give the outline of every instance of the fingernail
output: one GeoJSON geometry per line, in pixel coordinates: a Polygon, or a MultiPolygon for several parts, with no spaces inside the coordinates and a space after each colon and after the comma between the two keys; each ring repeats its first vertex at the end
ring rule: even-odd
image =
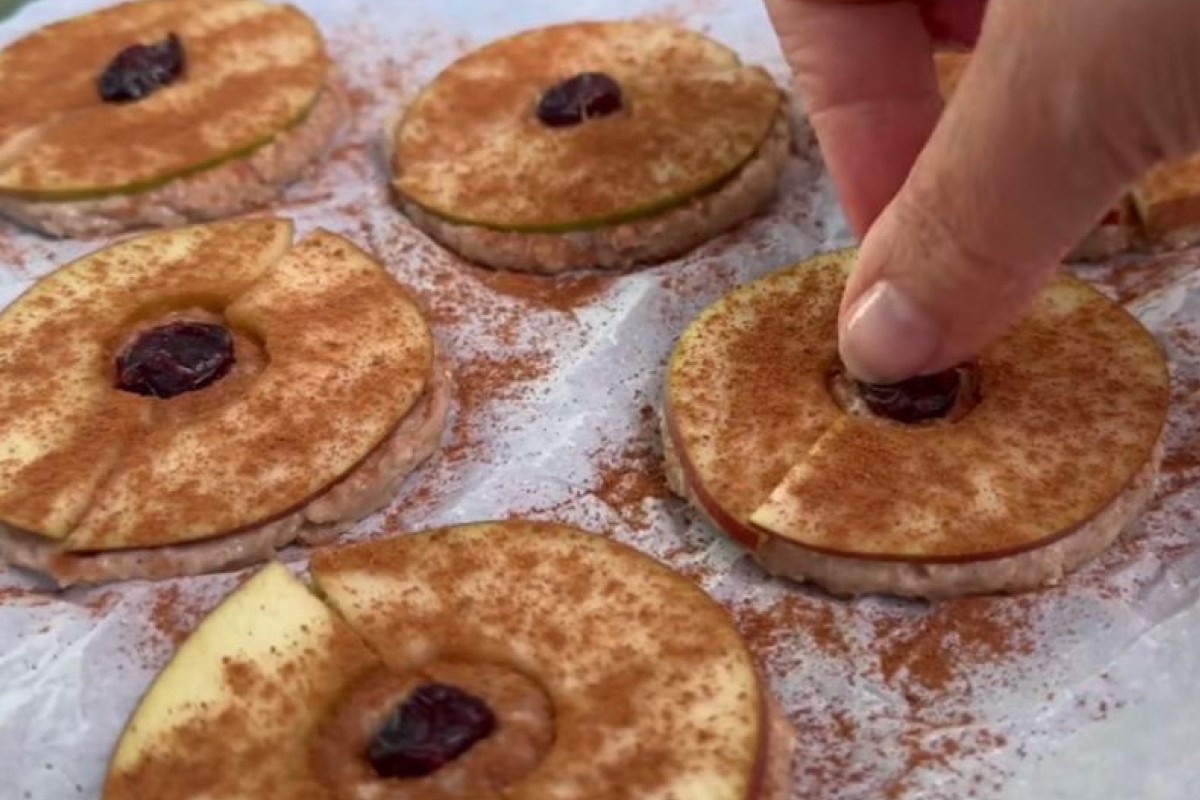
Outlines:
{"type": "Polygon", "coordinates": [[[896,381],[916,375],[934,358],[940,345],[942,329],[940,324],[915,304],[895,286],[887,281],[880,281],[872,286],[850,309],[839,342],[841,357],[848,370],[859,379],[877,382],[896,381]]]}

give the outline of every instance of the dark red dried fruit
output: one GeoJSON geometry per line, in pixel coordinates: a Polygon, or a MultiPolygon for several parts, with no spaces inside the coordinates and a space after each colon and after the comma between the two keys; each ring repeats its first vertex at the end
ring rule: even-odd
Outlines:
{"type": "Polygon", "coordinates": [[[898,383],[888,384],[874,384],[858,381],[857,386],[862,399],[874,414],[900,422],[913,424],[943,417],[954,407],[960,387],[960,368],[956,367],[939,373],[915,377],[898,383]]]}
{"type": "Polygon", "coordinates": [[[170,33],[166,39],[149,45],[137,44],[122,50],[108,65],[97,79],[97,89],[101,98],[106,102],[115,103],[138,100],[175,81],[184,73],[185,57],[181,41],[175,33],[170,33]]]}
{"type": "Polygon", "coordinates": [[[221,325],[198,322],[172,322],[146,331],[140,335],[119,354],[116,361],[117,378],[116,387],[122,390],[151,397],[167,398],[206,387],[227,374],[235,362],[232,335],[221,325]]]}
{"type": "Polygon", "coordinates": [[[483,701],[453,686],[431,682],[415,689],[391,714],[369,744],[367,757],[378,776],[386,778],[415,778],[430,774],[459,757],[496,729],[495,715],[483,701]]]}
{"type": "Polygon", "coordinates": [[[605,116],[619,111],[623,106],[623,98],[620,86],[607,74],[595,72],[587,72],[578,74],[551,87],[542,94],[537,107],[537,118],[548,127],[561,127],[579,124],[587,119],[605,116]]]}

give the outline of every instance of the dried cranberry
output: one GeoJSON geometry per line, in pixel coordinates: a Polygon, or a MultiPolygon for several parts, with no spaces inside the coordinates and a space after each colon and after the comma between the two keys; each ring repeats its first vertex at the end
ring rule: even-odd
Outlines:
{"type": "Polygon", "coordinates": [[[623,99],[620,87],[613,78],[605,74],[596,72],[584,72],[567,79],[547,89],[542,95],[537,106],[537,118],[548,127],[561,127],[579,124],[587,119],[605,116],[619,111],[623,106],[623,99]]]}
{"type": "Polygon", "coordinates": [[[116,357],[117,388],[133,393],[162,398],[167,398],[206,387],[229,372],[235,361],[231,333],[221,325],[197,322],[173,322],[144,331],[116,357]]]}
{"type": "Polygon", "coordinates": [[[874,414],[904,423],[917,423],[943,417],[954,407],[960,384],[960,368],[956,367],[939,373],[915,377],[898,383],[888,384],[874,384],[858,381],[857,385],[862,399],[874,414]]]}
{"type": "Polygon", "coordinates": [[[121,51],[108,65],[97,79],[97,87],[100,97],[106,102],[114,103],[138,100],[173,82],[184,73],[185,57],[181,41],[175,33],[170,33],[166,39],[149,45],[135,44],[121,51]]]}
{"type": "Polygon", "coordinates": [[[430,682],[415,689],[391,714],[369,744],[367,757],[378,776],[386,778],[415,778],[430,774],[462,755],[478,742],[491,734],[496,726],[495,716],[483,701],[453,686],[430,682]]]}

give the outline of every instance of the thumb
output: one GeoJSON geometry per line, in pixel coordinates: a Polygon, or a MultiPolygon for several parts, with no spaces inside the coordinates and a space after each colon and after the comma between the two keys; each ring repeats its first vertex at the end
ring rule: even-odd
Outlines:
{"type": "Polygon", "coordinates": [[[1200,27],[1200,2],[1169,0],[1148,4],[1127,0],[993,0],[976,52],[956,92],[900,191],[867,233],[843,299],[839,333],[842,358],[850,372],[866,380],[887,382],[940,370],[974,357],[1019,318],[1068,252],[1134,179],[1164,156],[1180,155],[1200,145],[1200,55],[1180,32],[1200,27]]]}

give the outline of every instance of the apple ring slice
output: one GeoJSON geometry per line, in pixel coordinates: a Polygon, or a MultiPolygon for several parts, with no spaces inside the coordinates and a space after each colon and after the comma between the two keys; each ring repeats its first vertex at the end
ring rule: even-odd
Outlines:
{"type": "Polygon", "coordinates": [[[279,564],[271,564],[232,593],[193,631],[147,691],[120,738],[112,758],[103,794],[107,800],[142,798],[258,798],[323,798],[312,775],[307,740],[349,687],[378,668],[380,662],[346,623],[279,564]]]}
{"type": "Polygon", "coordinates": [[[721,528],[747,546],[768,570],[845,594],[880,592],[932,597],[978,592],[1021,590],[1052,583],[1102,550],[1135,518],[1149,497],[1159,462],[1169,396],[1167,367],[1156,341],[1131,315],[1087,285],[1064,274],[1054,279],[1022,322],[971,366],[922,383],[948,382],[940,417],[913,422],[911,403],[897,421],[871,411],[873,401],[906,402],[896,387],[864,387],[844,377],[836,355],[836,316],[851,250],[815,258],[741,287],[703,312],[681,337],[671,358],[666,385],[664,420],[670,482],[721,528]]]}
{"type": "Polygon", "coordinates": [[[577,268],[616,267],[659,261],[689,250],[752,215],[773,197],[791,141],[780,90],[765,70],[743,64],[732,50],[701,34],[668,24],[648,21],[574,22],[531,30],[492,42],[451,64],[419,94],[391,133],[393,182],[402,209],[431,236],[470,259],[501,268],[548,273],[577,268]]]}
{"type": "Polygon", "coordinates": [[[0,50],[0,214],[55,236],[97,236],[145,226],[164,226],[231,216],[271,200],[324,153],[340,125],[347,106],[314,21],[293,6],[250,0],[136,0],[107,7],[44,26],[0,50]]]}
{"type": "Polygon", "coordinates": [[[695,586],[650,558],[606,538],[555,524],[510,521],[470,525],[360,544],[319,553],[311,567],[320,602],[279,566],[270,566],[227,598],[188,639],[145,695],[117,744],[105,786],[104,800],[171,800],[197,797],[280,798],[387,798],[487,800],[678,797],[711,800],[786,800],[790,783],[791,729],[764,688],[752,659],[725,611],[695,586]]]}
{"type": "Polygon", "coordinates": [[[318,229],[293,245],[291,222],[267,218],[168,230],[137,237],[97,251],[46,276],[0,314],[0,398],[0,556],[49,575],[63,584],[202,572],[261,560],[300,535],[310,540],[343,529],[388,502],[401,479],[438,446],[449,403],[449,379],[419,305],[377,262],[344,238],[318,229]]]}

